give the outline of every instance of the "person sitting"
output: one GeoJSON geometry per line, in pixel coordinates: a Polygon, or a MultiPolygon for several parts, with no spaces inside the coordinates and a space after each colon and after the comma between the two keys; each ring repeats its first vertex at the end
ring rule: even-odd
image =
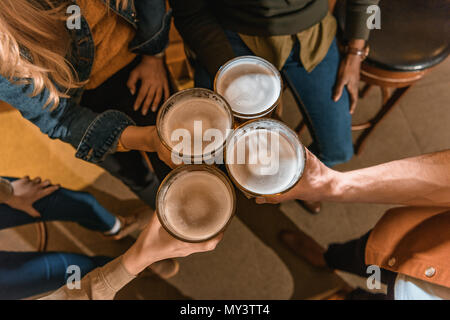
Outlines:
{"type": "MultiPolygon", "coordinates": [[[[145,206],[136,210],[130,215],[126,217],[115,216],[105,208],[89,193],[69,190],[61,187],[39,177],[31,179],[27,176],[21,179],[13,178],[0,178],[0,230],[43,221],[65,221],[74,222],[87,229],[101,233],[107,239],[119,240],[129,235],[134,231],[143,229],[153,213],[153,210],[145,206]]],[[[67,268],[73,264],[80,268],[81,275],[85,275],[94,269],[112,261],[113,257],[99,256],[90,257],[86,255],[63,252],[22,252],[0,251],[0,299],[22,299],[55,290],[65,284],[68,276],[67,268]]],[[[150,267],[153,271],[163,278],[174,276],[178,270],[178,263],[174,260],[166,260],[150,267]]]]}
{"type": "MultiPolygon", "coordinates": [[[[329,8],[328,0],[302,0],[298,1],[258,0],[245,1],[237,0],[170,0],[176,27],[184,40],[195,71],[195,83],[196,87],[212,88],[214,77],[221,66],[229,60],[238,56],[255,55],[266,59],[282,72],[284,78],[296,96],[301,97],[301,111],[313,139],[311,151],[330,167],[350,160],[354,154],[351,131],[351,115],[355,110],[358,98],[358,88],[360,67],[369,33],[366,22],[369,17],[367,10],[369,6],[377,4],[379,0],[348,0],[345,33],[346,48],[344,54],[340,56],[336,39],[337,23],[329,8]]],[[[320,211],[320,203],[302,203],[309,212],[316,213],[320,211]]]]}
{"type": "Polygon", "coordinates": [[[381,281],[387,284],[388,289],[386,299],[450,299],[450,150],[385,163],[371,167],[345,172],[338,172],[327,167],[308,150],[305,171],[301,179],[293,189],[283,195],[256,199],[257,203],[275,203],[295,199],[330,201],[352,203],[379,203],[401,205],[405,206],[388,210],[373,229],[358,239],[338,244],[332,244],[325,250],[311,237],[300,230],[283,230],[280,234],[281,241],[297,255],[316,267],[341,270],[368,277],[367,268],[372,265],[381,268],[381,281]]]}
{"type": "Polygon", "coordinates": [[[67,284],[48,296],[42,298],[42,300],[79,300],[83,299],[102,300],[109,300],[114,298],[117,292],[148,267],[158,262],[177,257],[185,257],[194,253],[210,251],[214,250],[223,237],[223,233],[215,238],[201,243],[190,243],[181,241],[174,238],[162,227],[157,217],[154,215],[148,225],[143,231],[133,246],[121,256],[107,264],[92,271],[84,277],[81,281],[78,289],[71,289],[67,284]]]}

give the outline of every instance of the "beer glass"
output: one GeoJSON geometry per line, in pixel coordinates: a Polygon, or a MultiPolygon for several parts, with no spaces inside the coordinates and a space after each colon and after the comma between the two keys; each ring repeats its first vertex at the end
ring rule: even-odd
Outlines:
{"type": "Polygon", "coordinates": [[[210,164],[218,160],[222,161],[224,145],[234,126],[234,121],[231,108],[225,99],[217,93],[207,89],[197,88],[192,88],[181,91],[171,96],[163,105],[158,112],[156,124],[157,132],[162,143],[172,154],[172,158],[185,164],[194,164],[206,163],[210,164]]]}
{"type": "Polygon", "coordinates": [[[281,122],[273,119],[263,118],[249,121],[237,127],[227,143],[225,157],[226,167],[230,177],[237,187],[248,197],[258,197],[283,194],[296,185],[303,173],[306,160],[305,148],[294,131],[281,122]]]}
{"type": "Polygon", "coordinates": [[[180,240],[193,243],[206,241],[215,237],[226,229],[234,215],[236,203],[236,199],[233,185],[224,173],[215,167],[203,164],[199,165],[187,165],[179,167],[171,172],[163,181],[157,193],[156,210],[159,220],[168,233],[180,240]]]}
{"type": "Polygon", "coordinates": [[[281,102],[282,88],[282,80],[279,72],[271,63],[259,57],[253,56],[242,56],[230,60],[221,67],[216,75],[214,82],[214,90],[226,99],[230,105],[238,123],[251,119],[260,118],[266,116],[267,118],[281,102]]]}

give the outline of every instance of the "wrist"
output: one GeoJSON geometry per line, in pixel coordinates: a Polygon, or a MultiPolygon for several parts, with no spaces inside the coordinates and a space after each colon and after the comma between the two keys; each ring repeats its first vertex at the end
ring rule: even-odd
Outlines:
{"type": "Polygon", "coordinates": [[[334,170],[330,170],[331,172],[327,179],[326,183],[323,189],[324,200],[340,202],[345,194],[345,173],[339,172],[334,170]]]}
{"type": "Polygon", "coordinates": [[[364,40],[350,40],[344,48],[344,52],[345,52],[347,58],[359,58],[361,62],[362,61],[365,60],[369,53],[369,46],[367,45],[366,44],[364,40]]]}
{"type": "Polygon", "coordinates": [[[140,249],[138,243],[136,243],[126,251],[122,258],[122,263],[126,270],[131,274],[136,276],[143,271],[150,265],[154,263],[154,261],[148,258],[146,254],[144,254],[144,250],[140,249]]]}
{"type": "Polygon", "coordinates": [[[121,143],[124,148],[132,150],[138,150],[152,152],[156,151],[155,144],[156,126],[137,127],[139,126],[128,126],[122,133],[120,140],[121,143]]]}
{"type": "Polygon", "coordinates": [[[142,62],[146,63],[147,62],[151,63],[156,62],[161,62],[163,61],[165,56],[164,52],[161,53],[156,55],[151,56],[149,55],[143,55],[142,58],[142,62]]]}
{"type": "Polygon", "coordinates": [[[366,41],[361,39],[352,39],[347,42],[347,46],[353,48],[357,49],[362,50],[366,47],[366,41]]]}

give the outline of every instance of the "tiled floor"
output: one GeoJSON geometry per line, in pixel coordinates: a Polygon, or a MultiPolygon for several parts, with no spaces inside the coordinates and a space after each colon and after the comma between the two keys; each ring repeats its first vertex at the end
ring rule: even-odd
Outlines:
{"type": "MultiPolygon", "coordinates": [[[[375,224],[388,206],[381,205],[325,203],[322,213],[316,216],[309,215],[294,202],[285,203],[280,206],[267,205],[257,206],[239,194],[239,207],[237,215],[227,232],[224,239],[215,252],[196,255],[181,259],[181,272],[168,282],[155,278],[138,279],[122,290],[117,298],[156,299],[184,298],[203,299],[298,299],[311,297],[333,288],[342,283],[336,276],[311,268],[280,245],[277,239],[278,230],[285,228],[300,228],[314,237],[324,246],[332,242],[349,240],[365,233],[375,224]]],[[[19,116],[16,111],[0,112],[0,147],[2,151],[0,158],[0,175],[21,176],[27,174],[32,176],[41,175],[70,188],[90,191],[107,207],[114,212],[121,213],[140,205],[139,201],[118,181],[98,168],[73,158],[73,148],[56,141],[51,141],[19,116]]],[[[339,166],[338,170],[350,170],[401,158],[450,148],[450,59],[447,59],[407,93],[399,105],[379,127],[370,139],[363,153],[346,164],[339,166]]],[[[69,223],[52,223],[50,227],[50,250],[60,250],[101,254],[118,255],[130,245],[131,239],[115,242],[105,240],[96,234],[69,223]]],[[[0,231],[0,250],[31,250],[33,241],[34,227],[23,227],[18,230],[0,231]]],[[[363,119],[373,113],[381,95],[374,89],[367,98],[359,104],[355,121],[363,119]]],[[[288,94],[285,98],[287,118],[294,119],[297,112],[288,94]]],[[[364,280],[346,275],[341,275],[353,285],[364,285],[364,280]]]]}

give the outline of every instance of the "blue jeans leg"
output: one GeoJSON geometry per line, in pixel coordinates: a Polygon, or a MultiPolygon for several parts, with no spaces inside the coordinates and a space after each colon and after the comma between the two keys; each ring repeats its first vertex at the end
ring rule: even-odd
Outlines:
{"type": "MultiPolygon", "coordinates": [[[[341,99],[337,102],[332,101],[332,94],[335,83],[340,60],[337,44],[334,40],[325,58],[312,72],[308,73],[301,63],[299,56],[300,46],[297,42],[282,70],[283,75],[297,98],[302,101],[299,106],[313,138],[313,144],[308,148],[328,166],[332,166],[350,160],[354,154],[351,133],[351,116],[349,112],[349,96],[345,88],[341,99]]],[[[192,61],[195,69],[195,86],[212,89],[214,75],[210,75],[199,61],[192,61]]],[[[237,33],[227,30],[225,32],[236,56],[254,55],[252,51],[247,47],[237,33]]]]}
{"type": "Polygon", "coordinates": [[[329,167],[349,161],[352,157],[354,153],[353,148],[351,130],[351,116],[349,112],[349,98],[348,91],[345,89],[342,96],[339,101],[335,102],[332,99],[333,90],[336,80],[340,59],[336,41],[334,40],[325,58],[312,71],[308,73],[301,63],[299,56],[300,48],[299,42],[296,43],[291,53],[282,70],[283,75],[298,99],[302,102],[300,107],[313,138],[313,143],[309,149],[324,162],[329,167]]]}
{"type": "MultiPolygon", "coordinates": [[[[8,228],[32,223],[40,221],[68,221],[77,223],[82,226],[93,231],[106,232],[112,229],[116,221],[116,217],[103,207],[98,202],[91,194],[84,192],[79,192],[62,188],[36,202],[33,206],[41,214],[41,218],[37,219],[30,216],[26,213],[12,208],[5,204],[0,204],[0,230],[8,228]]],[[[10,180],[15,180],[12,178],[6,178],[10,180]]]]}
{"type": "Polygon", "coordinates": [[[4,300],[9,299],[21,299],[55,290],[66,284],[68,277],[74,273],[67,274],[68,267],[74,265],[80,268],[80,276],[82,277],[94,269],[107,263],[113,259],[104,256],[90,257],[78,254],[63,253],[51,252],[47,253],[27,252],[4,252],[0,251],[0,299],[4,300]]]}

